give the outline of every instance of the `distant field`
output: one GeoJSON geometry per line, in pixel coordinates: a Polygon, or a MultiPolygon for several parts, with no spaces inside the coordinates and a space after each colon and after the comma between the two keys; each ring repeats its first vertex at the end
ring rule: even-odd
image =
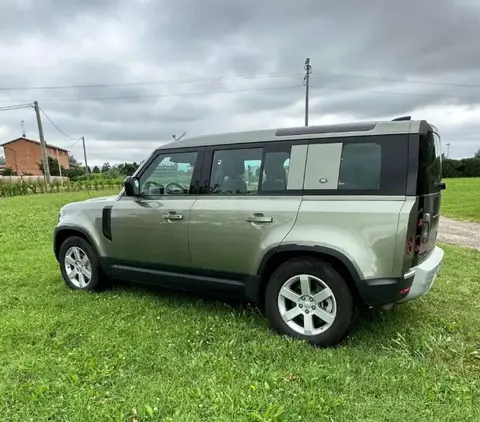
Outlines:
{"type": "Polygon", "coordinates": [[[441,214],[453,218],[480,222],[480,178],[459,178],[455,179],[444,179],[447,186],[446,190],[442,191],[442,205],[441,214]]]}
{"type": "MultiPolygon", "coordinates": [[[[256,310],[220,300],[204,299],[197,296],[124,285],[119,285],[99,294],[71,291],[65,286],[52,250],[52,233],[61,204],[88,198],[86,192],[72,192],[0,199],[0,413],[4,422],[26,421],[207,422],[412,421],[447,421],[478,422],[480,418],[480,252],[445,245],[446,260],[432,291],[425,297],[382,316],[362,318],[341,348],[320,350],[273,333],[265,320],[256,310]]],[[[98,196],[114,193],[104,191],[93,193],[98,196]]]]}

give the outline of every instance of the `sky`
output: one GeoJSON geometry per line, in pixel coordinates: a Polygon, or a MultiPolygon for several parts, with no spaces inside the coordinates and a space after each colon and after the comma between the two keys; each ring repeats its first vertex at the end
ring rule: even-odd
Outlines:
{"type": "MultiPolygon", "coordinates": [[[[338,0],[174,0],[1,0],[0,8],[0,107],[37,101],[44,112],[64,134],[60,133],[42,114],[46,142],[69,149],[78,160],[83,161],[81,143],[74,141],[85,135],[89,165],[144,160],[155,147],[185,132],[190,136],[214,133],[304,125],[304,61],[311,58],[310,124],[381,120],[406,115],[429,121],[439,128],[444,151],[454,158],[470,157],[480,148],[480,2],[475,0],[338,0]]],[[[22,136],[22,119],[27,137],[38,139],[35,115],[31,108],[0,112],[0,143],[22,136]]]]}

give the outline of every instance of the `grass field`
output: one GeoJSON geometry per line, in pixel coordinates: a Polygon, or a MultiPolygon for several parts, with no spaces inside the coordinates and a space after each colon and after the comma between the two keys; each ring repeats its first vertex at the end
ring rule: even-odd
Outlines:
{"type": "Polygon", "coordinates": [[[442,215],[453,218],[480,222],[480,178],[460,178],[456,179],[445,179],[447,189],[442,192],[442,215]]]}
{"type": "Polygon", "coordinates": [[[480,421],[480,252],[445,245],[446,260],[435,286],[427,296],[384,315],[363,317],[342,346],[328,350],[315,349],[303,343],[280,337],[269,330],[266,320],[254,310],[247,307],[194,296],[123,285],[99,294],[73,292],[65,287],[52,252],[52,233],[60,206],[64,203],[85,198],[84,192],[1,199],[0,205],[0,413],[4,421],[329,421],[480,421]]]}

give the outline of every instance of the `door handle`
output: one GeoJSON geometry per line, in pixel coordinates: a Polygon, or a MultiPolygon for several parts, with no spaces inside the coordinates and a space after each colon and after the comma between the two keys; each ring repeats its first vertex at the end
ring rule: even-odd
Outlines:
{"type": "Polygon", "coordinates": [[[424,220],[423,228],[421,234],[421,241],[422,243],[426,243],[428,240],[430,232],[431,222],[431,217],[430,213],[425,213],[423,220],[424,220]]]}
{"type": "Polygon", "coordinates": [[[165,214],[163,215],[163,219],[168,220],[182,220],[184,215],[178,214],[175,212],[171,212],[167,214],[165,214]]]}
{"type": "Polygon", "coordinates": [[[264,216],[264,214],[262,213],[255,213],[251,216],[247,217],[246,221],[248,222],[263,223],[269,223],[273,222],[273,218],[268,216],[264,216]]]}

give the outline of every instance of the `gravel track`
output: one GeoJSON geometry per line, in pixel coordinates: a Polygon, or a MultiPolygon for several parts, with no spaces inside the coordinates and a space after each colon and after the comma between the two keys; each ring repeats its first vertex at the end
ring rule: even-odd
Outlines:
{"type": "Polygon", "coordinates": [[[440,220],[438,236],[438,241],[446,243],[466,247],[480,249],[480,223],[469,222],[469,221],[456,220],[441,216],[440,220]]]}

